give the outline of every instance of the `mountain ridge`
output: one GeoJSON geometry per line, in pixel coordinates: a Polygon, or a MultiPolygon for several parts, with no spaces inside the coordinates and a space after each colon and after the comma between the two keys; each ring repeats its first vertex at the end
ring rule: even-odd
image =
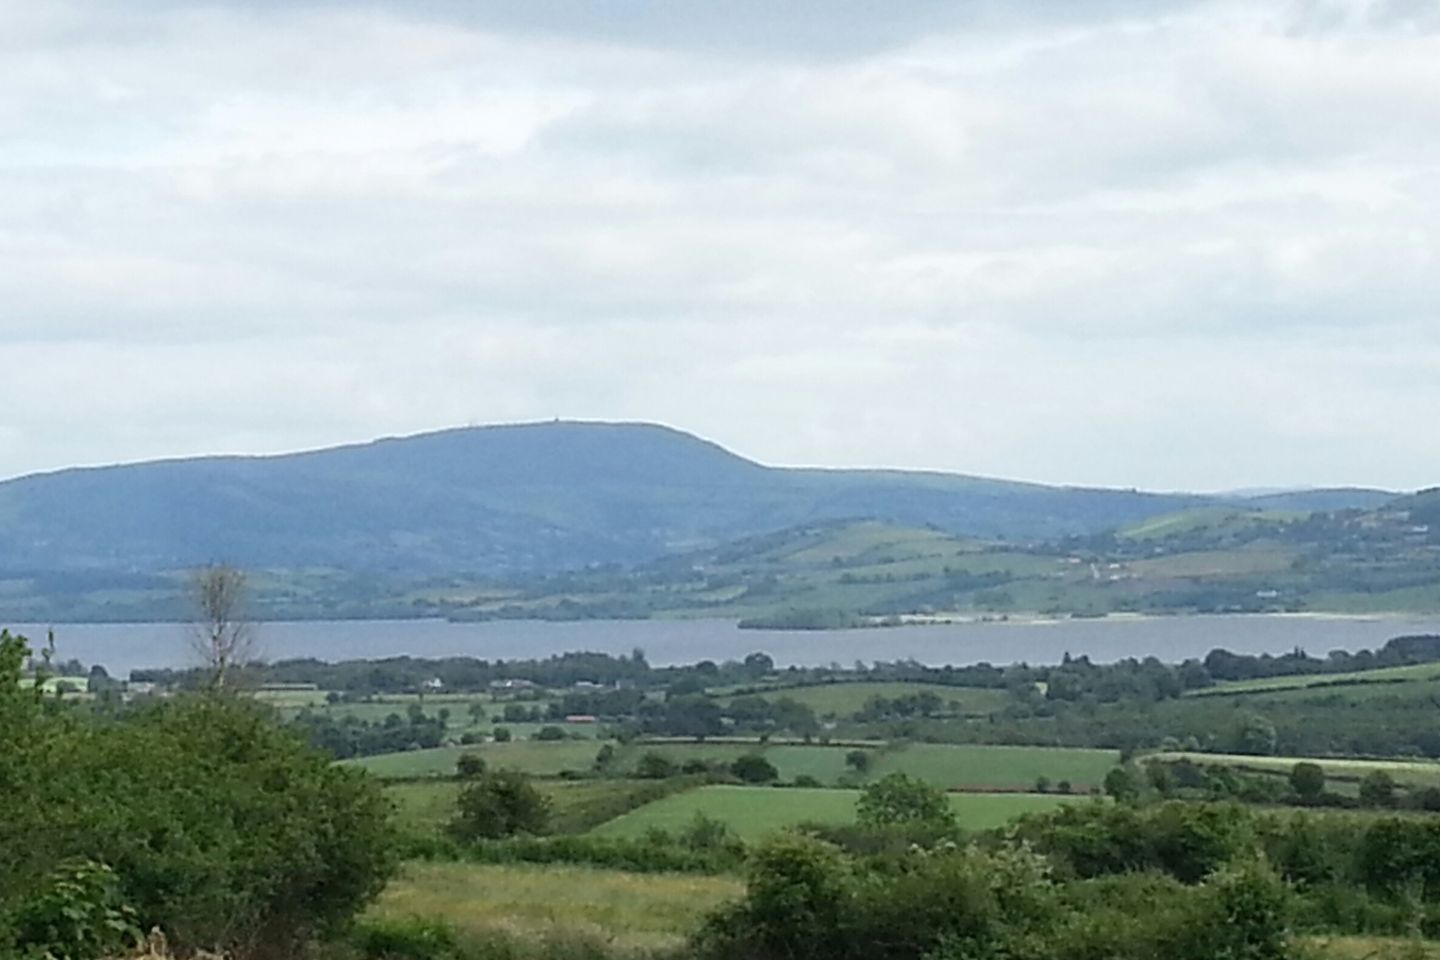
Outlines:
{"type": "MultiPolygon", "coordinates": [[[[1092,533],[1206,503],[1250,503],[1212,496],[1043,484],[937,471],[767,466],[675,427],[646,423],[560,420],[445,429],[283,454],[183,457],[43,472],[0,482],[0,568],[161,572],[222,560],[259,568],[327,567],[375,572],[499,574],[635,563],[811,522],[841,519],[869,519],[938,529],[957,535],[1033,540],[1092,533]]],[[[1369,505],[1397,494],[1364,490],[1296,492],[1369,505]]]]}

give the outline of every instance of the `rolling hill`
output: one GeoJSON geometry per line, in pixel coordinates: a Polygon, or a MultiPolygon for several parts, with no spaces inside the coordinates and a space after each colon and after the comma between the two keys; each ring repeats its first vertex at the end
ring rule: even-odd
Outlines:
{"type": "MultiPolygon", "coordinates": [[[[653,424],[558,422],[463,428],[288,455],[179,459],[37,474],[0,483],[0,615],[51,619],[155,616],[155,596],[174,593],[177,573],[218,560],[250,569],[286,615],[411,613],[415,600],[402,585],[448,576],[477,584],[596,569],[641,569],[668,561],[731,566],[742,579],[770,535],[794,545],[794,531],[858,521],[909,530],[925,553],[925,537],[1031,545],[1157,526],[1157,534],[1188,526],[1190,516],[1276,516],[1300,506],[1269,493],[1253,498],[1061,487],[934,472],[783,468],[761,465],[692,435],[653,424]],[[346,606],[313,607],[320,595],[344,595],[346,606]],[[376,603],[403,605],[378,612],[376,603]]],[[[1377,490],[1306,491],[1309,499],[1357,508],[1394,498],[1377,490]]],[[[875,574],[857,568],[843,584],[875,602],[896,592],[858,582],[875,574]]],[[[998,575],[963,573],[952,559],[954,583],[998,575]]],[[[965,545],[947,543],[929,554],[964,552],[965,545]]],[[[837,580],[841,560],[826,559],[837,580]]]]}
{"type": "Polygon", "coordinates": [[[0,483],[0,569],[165,571],[220,559],[257,568],[331,567],[374,572],[476,573],[571,568],[600,563],[630,563],[826,519],[866,518],[966,535],[1030,540],[1101,531],[1204,503],[1202,497],[1055,487],[946,474],[891,471],[787,469],[762,466],[689,434],[653,425],[556,422],[458,429],[292,455],[171,460],[35,475],[0,483]]]}

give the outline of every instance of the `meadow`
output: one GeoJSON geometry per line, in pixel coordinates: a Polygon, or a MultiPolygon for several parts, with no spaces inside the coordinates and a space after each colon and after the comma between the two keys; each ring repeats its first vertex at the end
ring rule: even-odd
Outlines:
{"type": "MultiPolygon", "coordinates": [[[[1295,691],[1299,690],[1336,692],[1349,696],[1353,691],[1347,688],[1374,686],[1387,687],[1440,680],[1440,664],[1423,663],[1419,664],[1352,672],[1325,674],[1302,674],[1291,676],[1232,681],[1189,692],[1187,696],[1221,696],[1295,691]]],[[[1360,693],[1372,693],[1378,691],[1364,691],[1360,693]]]]}
{"type": "Polygon", "coordinates": [[[555,776],[566,770],[587,770],[592,766],[597,750],[595,743],[589,740],[537,741],[519,740],[506,743],[492,742],[467,746],[452,746],[423,750],[404,751],[359,758],[341,762],[357,766],[382,779],[403,779],[453,776],[457,761],[462,753],[477,753],[492,767],[514,769],[537,776],[555,776]]]}
{"type": "Polygon", "coordinates": [[[1319,765],[1330,779],[1355,781],[1376,770],[1387,773],[1399,784],[1409,786],[1440,786],[1440,762],[1430,761],[1376,760],[1368,759],[1266,756],[1209,753],[1165,752],[1151,755],[1148,759],[1164,762],[1188,760],[1200,765],[1225,766],[1240,770],[1287,776],[1297,763],[1306,762],[1319,765]]]}
{"type": "Polygon", "coordinates": [[[967,716],[983,716],[1003,708],[1009,700],[1005,690],[960,687],[926,683],[862,681],[776,688],[754,694],[769,700],[787,698],[809,706],[819,718],[848,718],[861,711],[873,697],[893,699],[925,693],[932,694],[940,699],[942,711],[967,716]]]}
{"type": "MultiPolygon", "coordinates": [[[[597,835],[636,838],[655,828],[673,832],[684,829],[700,815],[725,823],[743,839],[751,841],[804,822],[842,824],[853,822],[860,790],[757,787],[716,785],[676,794],[618,817],[592,831],[597,835]]],[[[951,794],[947,797],[960,825],[965,829],[982,830],[998,827],[1023,814],[1053,810],[1068,802],[1085,802],[1082,798],[1032,794],[951,794]]]]}
{"type": "MultiPolygon", "coordinates": [[[[832,744],[762,743],[757,740],[709,742],[679,741],[644,741],[618,746],[610,769],[617,774],[630,774],[645,754],[659,754],[677,766],[691,760],[726,764],[744,755],[759,754],[774,764],[782,781],[791,782],[804,775],[824,786],[853,786],[893,773],[905,773],[946,789],[1006,791],[1029,791],[1042,776],[1053,784],[1068,780],[1074,792],[1086,792],[1100,785],[1106,773],[1118,762],[1118,752],[1096,749],[935,744],[832,744]],[[847,756],[857,749],[868,756],[868,769],[863,773],[850,766],[847,756]]],[[[590,771],[598,749],[592,741],[554,741],[521,741],[398,752],[346,761],[386,780],[451,777],[462,752],[482,756],[490,766],[514,769],[539,777],[554,777],[565,771],[590,771]]]]}
{"type": "Polygon", "coordinates": [[[463,934],[535,941],[576,939],[602,942],[621,954],[678,947],[709,911],[744,894],[742,884],[736,877],[630,873],[575,867],[514,865],[497,866],[462,863],[409,863],[368,911],[367,918],[402,919],[418,916],[445,920],[463,934]]]}

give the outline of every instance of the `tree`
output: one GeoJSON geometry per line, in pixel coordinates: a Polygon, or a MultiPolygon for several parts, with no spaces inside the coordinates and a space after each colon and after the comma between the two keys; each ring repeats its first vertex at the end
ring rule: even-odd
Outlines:
{"type": "Polygon", "coordinates": [[[477,753],[466,752],[460,755],[456,763],[456,771],[458,776],[463,779],[473,779],[483,775],[486,771],[487,767],[485,759],[477,753]]]}
{"type": "Polygon", "coordinates": [[[1267,718],[1259,714],[1250,714],[1244,720],[1235,733],[1235,749],[1241,753],[1256,755],[1272,755],[1276,752],[1278,737],[1274,724],[1267,718]]]}
{"type": "Polygon", "coordinates": [[[658,752],[650,751],[641,756],[636,766],[635,773],[637,777],[648,779],[664,779],[675,775],[676,768],[673,762],[658,752]]]}
{"type": "Polygon", "coordinates": [[[1396,784],[1393,778],[1383,770],[1374,770],[1364,776],[1359,784],[1359,796],[1361,803],[1367,806],[1388,807],[1394,805],[1396,784]]]}
{"type": "Polygon", "coordinates": [[[763,783],[775,781],[779,776],[778,770],[765,758],[757,754],[749,754],[737,758],[731,765],[731,773],[743,782],[752,783],[763,783]]]}
{"type": "Polygon", "coordinates": [[[1104,792],[1118,802],[1131,802],[1139,798],[1139,788],[1134,775],[1128,767],[1118,766],[1111,769],[1104,778],[1104,792]]]}
{"type": "Polygon", "coordinates": [[[242,570],[219,563],[196,571],[191,578],[191,595],[195,616],[191,642],[210,675],[210,687],[216,690],[224,689],[232,680],[231,671],[248,663],[257,653],[252,627],[247,618],[247,578],[242,570]]]}
{"type": "Polygon", "coordinates": [[[852,768],[858,773],[863,774],[868,771],[870,764],[870,754],[866,751],[857,749],[847,752],[845,759],[846,765],[852,768]]]}
{"type": "Polygon", "coordinates": [[[898,824],[933,824],[939,826],[954,826],[954,814],[943,791],[920,780],[901,773],[893,773],[865,788],[857,804],[857,819],[863,826],[876,827],[898,824]]]}
{"type": "Polygon", "coordinates": [[[451,824],[451,833],[461,840],[496,839],[522,834],[542,835],[548,828],[551,812],[549,799],[538,792],[525,775],[513,770],[502,770],[485,774],[472,782],[460,794],[457,805],[457,816],[451,824]]]}
{"type": "Polygon", "coordinates": [[[492,734],[494,741],[498,743],[510,742],[512,738],[512,732],[508,727],[498,726],[493,729],[492,734]]]}
{"type": "Polygon", "coordinates": [[[1289,775],[1289,781],[1292,788],[1300,799],[1307,801],[1312,801],[1319,798],[1323,794],[1326,784],[1326,776],[1322,767],[1318,764],[1310,762],[1299,762],[1294,765],[1289,775]]]}

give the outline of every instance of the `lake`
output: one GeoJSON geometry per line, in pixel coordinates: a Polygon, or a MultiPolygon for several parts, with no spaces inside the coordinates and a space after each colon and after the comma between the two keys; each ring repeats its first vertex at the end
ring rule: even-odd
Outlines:
{"type": "MultiPolygon", "coordinates": [[[[1378,647],[1391,637],[1411,633],[1440,634],[1440,617],[1343,618],[1255,615],[951,624],[816,632],[738,630],[731,620],[453,623],[439,620],[269,622],[254,625],[261,656],[271,660],[304,657],[332,660],[409,655],[419,657],[470,656],[491,660],[535,657],[580,650],[622,654],[639,647],[656,666],[740,658],[764,650],[780,665],[816,665],[911,658],[929,665],[1014,662],[1055,663],[1067,653],[1101,662],[1152,655],[1170,663],[1201,656],[1219,646],[1238,653],[1284,653],[1299,647],[1313,654],[1378,647]]],[[[134,668],[188,666],[197,662],[188,646],[188,627],[182,624],[62,624],[55,627],[58,657],[102,664],[115,676],[124,676],[134,668]]],[[[37,641],[44,639],[47,626],[31,624],[11,627],[37,641]]]]}

